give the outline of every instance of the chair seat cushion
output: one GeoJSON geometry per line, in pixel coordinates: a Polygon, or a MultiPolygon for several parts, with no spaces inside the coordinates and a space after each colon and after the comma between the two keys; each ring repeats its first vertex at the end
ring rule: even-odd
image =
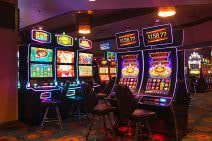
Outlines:
{"type": "Polygon", "coordinates": [[[141,109],[135,109],[133,113],[132,114],[132,118],[133,120],[142,122],[142,121],[151,119],[156,117],[156,113],[152,111],[141,109]]]}
{"type": "Polygon", "coordinates": [[[41,102],[42,105],[45,106],[56,106],[62,102],[59,100],[47,99],[43,99],[41,102]]]}
{"type": "Polygon", "coordinates": [[[115,111],[116,108],[109,105],[103,104],[100,104],[96,105],[93,112],[94,112],[94,114],[100,115],[107,114],[107,113],[115,111]]]}
{"type": "Polygon", "coordinates": [[[102,99],[108,96],[107,95],[106,93],[98,93],[97,96],[99,99],[102,99]]]}

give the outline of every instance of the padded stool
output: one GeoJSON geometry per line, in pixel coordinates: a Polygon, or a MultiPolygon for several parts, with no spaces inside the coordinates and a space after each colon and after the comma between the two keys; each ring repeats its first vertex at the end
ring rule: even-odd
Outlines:
{"type": "Polygon", "coordinates": [[[48,122],[58,122],[60,126],[61,130],[62,129],[61,116],[58,106],[61,102],[60,100],[44,99],[43,101],[42,99],[41,105],[46,107],[45,113],[44,115],[40,129],[43,129],[44,124],[48,122]],[[50,108],[55,108],[57,117],[55,118],[47,118],[48,114],[50,108]]]}
{"type": "Polygon", "coordinates": [[[103,101],[101,102],[106,104],[106,100],[104,99],[108,96],[107,95],[106,93],[97,93],[96,95],[99,101],[103,101]]]}
{"type": "MultiPolygon", "coordinates": [[[[150,120],[156,117],[156,113],[151,111],[140,109],[135,109],[131,116],[131,119],[136,122],[135,138],[136,141],[140,140],[139,139],[139,136],[143,136],[141,135],[145,136],[147,136],[142,133],[143,126],[144,127],[146,127],[148,134],[149,140],[152,141],[153,141],[151,132],[149,124],[149,120],[150,120]]],[[[127,132],[127,134],[130,126],[130,121],[129,119],[127,132]]]]}

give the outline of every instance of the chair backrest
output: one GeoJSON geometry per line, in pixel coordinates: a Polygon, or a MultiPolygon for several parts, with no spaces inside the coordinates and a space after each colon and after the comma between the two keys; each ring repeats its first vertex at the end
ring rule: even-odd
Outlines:
{"type": "Polygon", "coordinates": [[[109,96],[113,88],[115,82],[115,78],[112,78],[106,85],[104,89],[104,92],[109,96]]]}
{"type": "Polygon", "coordinates": [[[121,85],[119,84],[114,87],[115,95],[116,99],[117,97],[118,103],[118,108],[121,115],[126,116],[130,116],[136,108],[137,107],[137,103],[129,88],[127,88],[129,87],[125,85],[121,85]]]}
{"type": "Polygon", "coordinates": [[[81,90],[83,102],[86,112],[88,113],[92,111],[93,111],[94,107],[98,104],[98,100],[95,93],[94,92],[92,88],[89,84],[85,83],[82,83],[81,86],[81,90]]]}
{"type": "Polygon", "coordinates": [[[61,97],[64,98],[65,98],[68,91],[68,90],[70,83],[71,82],[67,82],[65,86],[63,88],[61,92],[61,97]]]}

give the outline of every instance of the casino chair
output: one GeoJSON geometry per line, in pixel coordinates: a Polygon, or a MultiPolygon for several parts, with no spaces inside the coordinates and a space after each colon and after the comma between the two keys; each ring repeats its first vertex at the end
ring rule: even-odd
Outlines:
{"type": "Polygon", "coordinates": [[[132,120],[133,121],[136,123],[135,135],[135,139],[136,141],[140,138],[138,137],[145,134],[142,133],[142,128],[146,127],[147,130],[149,135],[148,136],[151,141],[153,141],[149,124],[149,120],[153,119],[156,117],[156,113],[151,111],[142,109],[137,109],[138,105],[133,95],[127,85],[116,85],[114,89],[115,93],[115,97],[117,98],[118,104],[118,111],[121,117],[127,118],[128,120],[128,126],[125,134],[124,135],[124,139],[127,134],[129,130],[130,126],[132,120]],[[140,135],[139,133],[140,131],[140,135]]]}
{"type": "Polygon", "coordinates": [[[61,130],[62,129],[61,116],[59,109],[59,105],[61,104],[61,101],[65,96],[68,90],[70,83],[68,82],[62,90],[60,94],[60,98],[58,99],[52,99],[46,98],[48,99],[44,99],[41,101],[41,105],[46,108],[43,118],[42,123],[40,129],[43,129],[45,123],[52,122],[58,122],[60,126],[61,130]],[[55,118],[51,117],[53,118],[47,118],[49,110],[50,109],[52,109],[55,108],[57,117],[55,118]]]}
{"type": "Polygon", "coordinates": [[[103,91],[104,92],[97,93],[97,98],[100,100],[104,100],[105,104],[106,102],[105,98],[109,96],[110,95],[114,85],[115,81],[115,77],[113,77],[106,85],[103,91]]]}
{"type": "Polygon", "coordinates": [[[99,128],[100,126],[100,122],[103,121],[104,125],[105,133],[106,136],[107,134],[107,128],[108,130],[106,123],[106,118],[104,117],[108,117],[109,122],[114,136],[115,136],[115,133],[112,127],[112,122],[110,118],[109,113],[115,111],[116,108],[109,105],[103,104],[98,104],[98,98],[97,98],[95,93],[90,85],[86,83],[82,83],[81,86],[81,91],[83,99],[83,103],[86,111],[87,113],[91,113],[93,116],[91,123],[89,127],[89,129],[86,136],[86,141],[88,138],[90,133],[93,126],[94,121],[96,116],[100,117],[99,118],[97,127],[96,132],[96,136],[95,140],[97,139],[98,135],[99,128]],[[102,117],[102,120],[101,119],[102,117]]]}

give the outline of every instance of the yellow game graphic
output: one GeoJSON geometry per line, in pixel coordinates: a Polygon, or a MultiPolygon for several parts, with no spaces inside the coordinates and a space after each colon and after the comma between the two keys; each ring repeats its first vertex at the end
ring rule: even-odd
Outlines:
{"type": "Polygon", "coordinates": [[[149,73],[152,78],[159,77],[159,76],[165,78],[169,77],[172,71],[171,68],[168,67],[164,65],[160,64],[158,65],[156,65],[149,69],[149,73]]]}
{"type": "Polygon", "coordinates": [[[139,72],[139,69],[137,67],[129,65],[130,66],[126,66],[126,67],[122,69],[122,76],[125,77],[137,77],[139,72]]]}

